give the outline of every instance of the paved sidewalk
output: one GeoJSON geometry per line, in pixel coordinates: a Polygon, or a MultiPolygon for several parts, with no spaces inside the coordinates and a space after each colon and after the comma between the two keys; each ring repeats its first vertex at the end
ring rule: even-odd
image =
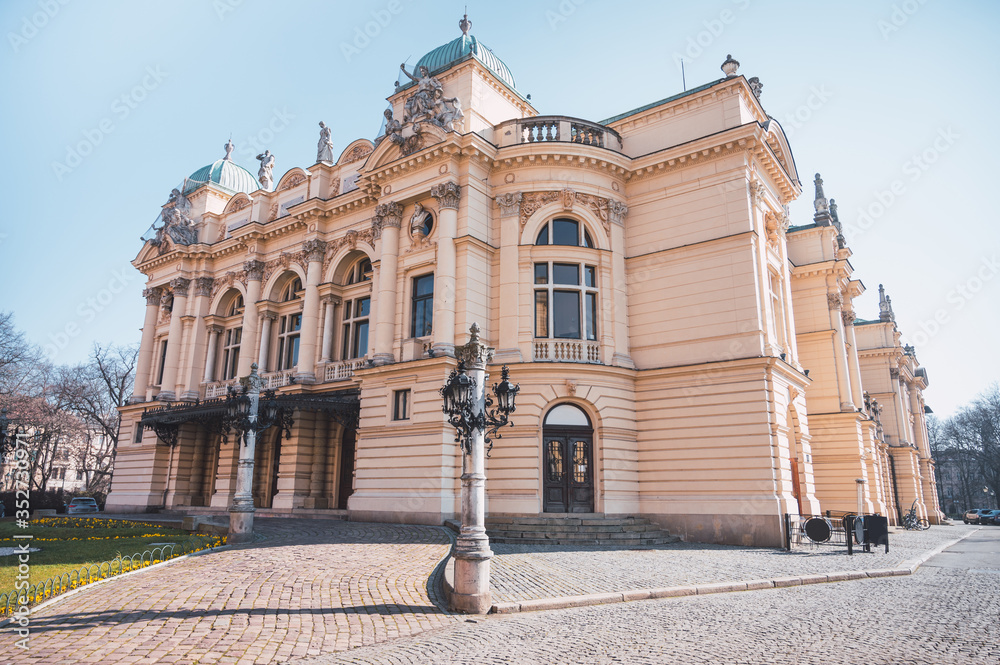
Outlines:
{"type": "Polygon", "coordinates": [[[492,563],[491,579],[494,604],[502,605],[530,600],[625,592],[634,590],[812,575],[826,575],[837,572],[892,569],[911,564],[929,552],[980,527],[956,525],[935,527],[926,531],[902,531],[890,534],[890,551],[878,547],[868,554],[856,547],[854,556],[847,555],[846,546],[822,545],[802,545],[789,552],[780,550],[679,542],[663,546],[615,550],[591,547],[492,545],[495,556],[492,563]]]}
{"type": "Polygon", "coordinates": [[[444,611],[443,599],[437,593],[435,570],[450,550],[450,537],[443,528],[293,519],[259,519],[256,530],[266,538],[251,545],[215,551],[90,587],[32,613],[29,651],[15,647],[17,637],[10,625],[0,629],[0,663],[263,663],[342,650],[419,632],[463,620],[444,611]]]}
{"type": "MultiPolygon", "coordinates": [[[[208,553],[86,588],[32,613],[30,651],[15,648],[16,635],[9,625],[0,630],[0,663],[269,663],[300,659],[376,644],[432,630],[493,621],[496,617],[472,619],[448,613],[438,592],[442,563],[450,548],[450,535],[444,528],[307,519],[264,518],[256,522],[261,539],[252,544],[208,553]]],[[[522,610],[572,604],[568,597],[627,592],[640,589],[716,584],[719,592],[731,581],[909,566],[940,547],[979,528],[958,525],[890,535],[890,552],[848,555],[843,547],[804,547],[792,552],[683,543],[648,548],[613,550],[585,547],[493,545],[493,602],[522,610]]]]}

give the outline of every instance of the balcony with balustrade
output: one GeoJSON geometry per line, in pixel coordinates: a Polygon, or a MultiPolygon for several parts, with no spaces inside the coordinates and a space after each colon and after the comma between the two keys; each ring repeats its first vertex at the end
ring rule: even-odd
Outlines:
{"type": "Polygon", "coordinates": [[[502,123],[494,128],[494,137],[498,138],[500,147],[531,143],[566,142],[594,146],[620,152],[623,146],[621,137],[615,130],[586,120],[564,116],[535,116],[530,118],[515,119],[502,123]]]}
{"type": "Polygon", "coordinates": [[[537,362],[558,362],[596,364],[601,364],[600,355],[600,347],[599,342],[574,340],[544,340],[536,339],[533,343],[533,360],[537,362]]]}

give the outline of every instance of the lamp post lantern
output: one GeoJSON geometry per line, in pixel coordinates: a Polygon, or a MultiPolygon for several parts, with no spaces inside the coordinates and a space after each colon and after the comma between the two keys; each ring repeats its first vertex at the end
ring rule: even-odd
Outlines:
{"type": "Polygon", "coordinates": [[[278,408],[273,399],[273,394],[262,403],[261,392],[263,381],[257,372],[258,367],[255,362],[251,367],[251,374],[241,379],[242,389],[230,391],[226,405],[226,427],[238,430],[237,445],[242,441],[239,455],[235,491],[229,511],[230,518],[228,543],[243,543],[252,540],[255,508],[252,491],[256,439],[258,434],[279,421],[280,417],[278,408]]]}
{"type": "Polygon", "coordinates": [[[447,414],[449,423],[456,428],[456,440],[463,450],[461,528],[454,551],[455,564],[454,589],[452,608],[458,611],[481,614],[487,612],[492,604],[489,587],[491,551],[485,528],[485,459],[492,447],[490,435],[500,438],[498,429],[510,423],[508,417],[515,409],[515,399],[520,386],[510,384],[506,365],[502,370],[502,382],[491,389],[497,401],[496,409],[487,410],[493,405],[493,398],[486,394],[486,366],[495,350],[480,343],[478,325],[474,322],[470,328],[470,341],[454,350],[459,363],[440,392],[443,398],[443,412],[447,414]]]}

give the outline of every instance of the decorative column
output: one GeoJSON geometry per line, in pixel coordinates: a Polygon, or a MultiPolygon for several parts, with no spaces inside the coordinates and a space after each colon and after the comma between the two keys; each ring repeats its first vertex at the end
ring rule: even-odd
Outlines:
{"type": "MultiPolygon", "coordinates": [[[[455,545],[454,590],[452,601],[453,608],[459,611],[481,614],[486,614],[491,606],[490,579],[490,561],[493,557],[485,527],[485,426],[473,428],[469,449],[463,452],[462,497],[462,525],[455,545]]],[[[470,342],[454,349],[455,355],[465,366],[467,376],[474,381],[473,402],[473,412],[480,414],[486,414],[485,389],[488,376],[485,371],[486,365],[493,357],[494,349],[480,343],[478,325],[473,323],[470,329],[470,342]]]]}
{"type": "Polygon", "coordinates": [[[852,399],[855,406],[860,406],[864,404],[864,400],[854,323],[856,317],[854,311],[848,309],[841,312],[844,328],[846,341],[849,346],[848,355],[848,365],[850,374],[852,399]]]}
{"type": "Polygon", "coordinates": [[[214,280],[209,277],[202,277],[194,279],[194,290],[195,294],[194,309],[195,319],[191,336],[191,344],[190,365],[187,369],[187,376],[185,382],[185,391],[181,398],[187,400],[196,400],[201,398],[200,379],[204,374],[204,370],[200,363],[204,355],[207,342],[208,332],[207,327],[202,325],[209,312],[211,291],[213,287],[214,280]]]}
{"type": "Polygon", "coordinates": [[[191,280],[186,278],[174,278],[169,284],[173,296],[173,300],[166,355],[164,362],[163,378],[158,399],[162,401],[176,401],[176,388],[178,373],[178,366],[182,344],[183,326],[182,318],[186,309],[188,290],[191,280]]]}
{"type": "Polygon", "coordinates": [[[831,320],[834,333],[834,339],[837,368],[838,397],[841,411],[855,411],[851,390],[851,384],[845,334],[841,311],[843,300],[840,292],[830,292],[828,296],[828,305],[831,312],[831,320]]]}
{"type": "MultiPolygon", "coordinates": [[[[611,242],[612,280],[610,294],[614,330],[613,339],[614,350],[612,358],[612,365],[635,369],[635,365],[631,358],[629,344],[628,299],[625,260],[626,251],[624,221],[629,209],[625,204],[614,199],[608,199],[608,207],[609,233],[611,242]]],[[[607,304],[609,295],[605,295],[601,300],[607,304]]],[[[605,333],[608,327],[606,323],[605,333]]]]}
{"type": "Polygon", "coordinates": [[[278,318],[276,313],[265,309],[260,314],[259,320],[261,333],[261,338],[257,363],[260,373],[268,372],[268,363],[271,331],[273,327],[273,322],[278,318]]]}
{"type": "Polygon", "coordinates": [[[138,354],[133,394],[130,399],[131,403],[141,402],[145,401],[153,362],[155,335],[155,330],[159,312],[159,306],[162,290],[158,287],[144,289],[143,294],[147,302],[139,354],[138,354]]]}
{"type": "Polygon", "coordinates": [[[245,376],[249,374],[253,363],[257,340],[258,326],[258,312],[256,304],[261,294],[261,281],[263,276],[264,266],[263,262],[256,260],[246,260],[243,265],[247,280],[246,284],[247,288],[242,326],[241,352],[236,376],[245,376]]]}
{"type": "Polygon", "coordinates": [[[208,344],[203,382],[208,383],[214,381],[215,367],[215,362],[217,354],[218,341],[224,330],[221,326],[213,324],[207,326],[208,344]]]}
{"type": "Polygon", "coordinates": [[[324,241],[315,239],[305,241],[303,246],[307,259],[307,265],[302,324],[300,338],[299,361],[296,368],[295,381],[301,384],[311,384],[316,382],[315,367],[318,358],[316,343],[319,313],[319,293],[318,288],[322,275],[322,264],[327,245],[324,241]]]}
{"type": "Polygon", "coordinates": [[[403,206],[395,202],[377,205],[372,226],[375,240],[381,238],[381,244],[377,308],[375,326],[375,353],[373,359],[374,365],[383,365],[395,362],[393,347],[395,336],[395,316],[397,296],[396,292],[399,232],[402,218],[403,206]]]}
{"type": "Polygon", "coordinates": [[[520,230],[519,221],[520,206],[524,195],[520,192],[497,195],[495,199],[500,211],[500,243],[499,316],[499,350],[495,353],[497,362],[511,362],[518,363],[522,361],[522,355],[518,346],[519,301],[518,295],[520,276],[518,268],[518,251],[520,230]]]}
{"type": "Polygon", "coordinates": [[[335,306],[340,303],[340,300],[334,296],[329,295],[323,297],[322,301],[325,307],[323,331],[321,344],[320,363],[329,363],[332,359],[332,344],[334,328],[334,314],[335,306]]]}
{"type": "Polygon", "coordinates": [[[239,447],[239,458],[237,467],[236,488],[232,503],[229,508],[230,520],[227,543],[244,543],[252,540],[255,508],[252,493],[255,456],[255,446],[261,387],[263,383],[257,372],[257,367],[254,362],[249,376],[245,378],[247,389],[246,395],[250,401],[249,416],[243,436],[238,436],[235,445],[239,447]]]}
{"type": "Polygon", "coordinates": [[[434,288],[433,333],[433,349],[436,355],[453,356],[455,352],[456,290],[456,266],[457,262],[455,240],[457,233],[458,209],[461,190],[459,184],[452,182],[447,182],[431,188],[431,195],[438,200],[438,236],[434,288]]]}

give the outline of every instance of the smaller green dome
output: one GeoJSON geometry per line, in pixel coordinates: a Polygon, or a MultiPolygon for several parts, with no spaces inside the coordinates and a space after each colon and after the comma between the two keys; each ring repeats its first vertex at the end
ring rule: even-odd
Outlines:
{"type": "Polygon", "coordinates": [[[227,153],[226,157],[218,160],[195,171],[188,177],[184,187],[184,195],[210,182],[233,193],[243,192],[249,194],[260,188],[256,178],[252,173],[231,160],[232,142],[226,144],[227,153]]]}
{"type": "Polygon", "coordinates": [[[415,69],[418,71],[421,66],[427,67],[430,73],[445,68],[471,54],[513,90],[516,90],[514,78],[507,66],[484,44],[474,36],[468,33],[471,23],[466,16],[460,24],[464,33],[460,37],[429,52],[418,61],[415,69]]]}

